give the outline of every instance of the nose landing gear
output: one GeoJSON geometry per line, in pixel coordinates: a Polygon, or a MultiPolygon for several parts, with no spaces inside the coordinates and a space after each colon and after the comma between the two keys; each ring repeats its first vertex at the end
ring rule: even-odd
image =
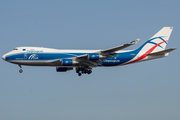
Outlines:
{"type": "Polygon", "coordinates": [[[21,69],[18,71],[21,73],[24,71],[21,69]]]}
{"type": "Polygon", "coordinates": [[[19,72],[22,73],[23,71],[21,65],[18,65],[20,68],[19,72]]]}

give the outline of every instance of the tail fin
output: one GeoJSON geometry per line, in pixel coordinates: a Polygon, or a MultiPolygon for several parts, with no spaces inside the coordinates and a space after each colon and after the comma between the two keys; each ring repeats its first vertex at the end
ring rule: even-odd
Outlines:
{"type": "Polygon", "coordinates": [[[165,50],[167,44],[172,31],[173,27],[164,27],[152,37],[144,44],[139,48],[139,50],[147,53],[148,54],[160,51],[165,50]]]}
{"type": "Polygon", "coordinates": [[[134,52],[136,53],[136,56],[131,60],[125,63],[124,64],[124,65],[127,64],[138,62],[140,62],[146,60],[154,59],[162,57],[168,56],[169,52],[176,49],[171,49],[165,50],[167,44],[172,31],[173,27],[164,27],[152,37],[145,43],[139,48],[133,51],[134,52]]]}

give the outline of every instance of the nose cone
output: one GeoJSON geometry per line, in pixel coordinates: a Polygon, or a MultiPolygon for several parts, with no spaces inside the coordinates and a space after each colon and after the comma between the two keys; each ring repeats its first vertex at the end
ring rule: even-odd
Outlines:
{"type": "Polygon", "coordinates": [[[2,58],[4,61],[6,59],[5,55],[3,55],[2,58]]]}

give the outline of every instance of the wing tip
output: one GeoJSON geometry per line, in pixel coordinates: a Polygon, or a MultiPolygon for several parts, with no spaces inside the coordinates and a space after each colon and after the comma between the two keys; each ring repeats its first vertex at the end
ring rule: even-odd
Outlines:
{"type": "Polygon", "coordinates": [[[137,44],[137,42],[141,39],[139,38],[135,39],[135,40],[130,43],[132,44],[137,44]]]}

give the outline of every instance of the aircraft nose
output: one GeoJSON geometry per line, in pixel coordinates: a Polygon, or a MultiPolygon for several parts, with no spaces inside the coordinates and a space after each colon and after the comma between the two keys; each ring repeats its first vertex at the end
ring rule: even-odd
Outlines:
{"type": "Polygon", "coordinates": [[[4,61],[6,59],[5,55],[3,55],[2,58],[4,61]]]}

